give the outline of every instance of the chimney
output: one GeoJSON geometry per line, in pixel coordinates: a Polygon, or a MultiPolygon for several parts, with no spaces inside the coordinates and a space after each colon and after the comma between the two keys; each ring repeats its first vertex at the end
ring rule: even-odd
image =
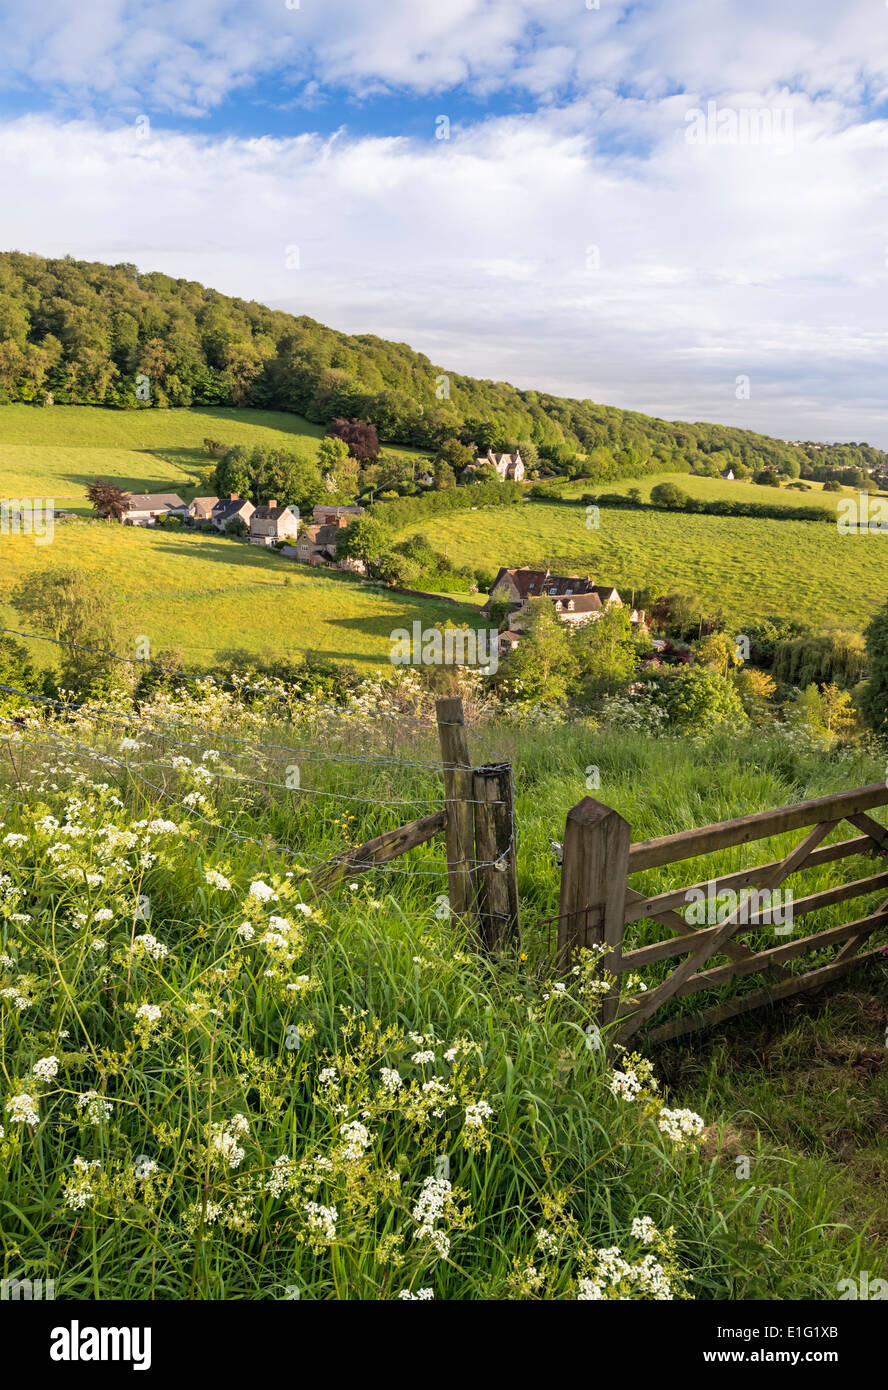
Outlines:
{"type": "Polygon", "coordinates": [[[239,494],[235,493],[230,495],[229,500],[234,501],[239,500],[239,494]]]}
{"type": "Polygon", "coordinates": [[[266,506],[273,509],[277,508],[278,504],[277,499],[270,499],[266,506]]]}

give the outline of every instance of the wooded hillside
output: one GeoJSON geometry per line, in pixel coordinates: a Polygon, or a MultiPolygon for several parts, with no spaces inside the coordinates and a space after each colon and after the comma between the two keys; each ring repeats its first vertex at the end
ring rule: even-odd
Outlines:
{"type": "Polygon", "coordinates": [[[666,421],[615,408],[465,376],[436,365],[408,346],[367,335],[351,336],[255,302],[225,296],[198,283],[157,273],[141,273],[131,264],[110,265],[0,252],[0,400],[90,404],[130,408],[202,405],[244,405],[293,411],[325,427],[334,417],[362,417],[375,422],[381,441],[433,449],[445,438],[456,437],[483,450],[528,441],[559,471],[578,455],[585,459],[584,476],[602,479],[715,466],[774,467],[791,474],[888,465],[888,454],[864,444],[801,447],[733,427],[666,421]]]}

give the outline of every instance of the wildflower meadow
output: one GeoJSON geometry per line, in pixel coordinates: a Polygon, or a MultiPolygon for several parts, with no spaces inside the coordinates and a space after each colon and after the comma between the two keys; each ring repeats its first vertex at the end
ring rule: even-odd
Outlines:
{"type": "MultiPolygon", "coordinates": [[[[568,977],[557,975],[541,934],[510,955],[486,954],[447,910],[440,847],[426,845],[388,869],[358,875],[323,895],[312,888],[311,867],[403,814],[403,800],[430,804],[441,792],[425,710],[408,676],[392,676],[336,710],[269,686],[257,696],[205,685],[158,693],[137,712],[127,703],[16,711],[5,717],[0,876],[0,1192],[4,1278],[53,1281],[56,1298],[168,1300],[709,1300],[764,1297],[829,1297],[839,1269],[852,1275],[867,1262],[867,1245],[787,1163],[765,1162],[772,1140],[746,1125],[747,1173],[741,1178],[725,1106],[706,1114],[667,1088],[649,1056],[604,1050],[594,1031],[595,959],[582,957],[568,977]],[[302,777],[285,781],[297,754],[302,777]],[[394,743],[390,716],[404,715],[394,743]]],[[[557,868],[534,850],[552,832],[549,805],[571,804],[565,763],[545,762],[546,733],[477,722],[477,738],[506,742],[518,768],[522,887],[544,910],[557,890],[557,868]]],[[[648,753],[648,776],[666,756],[675,793],[692,786],[697,757],[679,744],[648,753]]],[[[609,736],[614,777],[639,746],[614,729],[609,736]]],[[[561,754],[585,768],[588,750],[561,737],[561,754]]]]}

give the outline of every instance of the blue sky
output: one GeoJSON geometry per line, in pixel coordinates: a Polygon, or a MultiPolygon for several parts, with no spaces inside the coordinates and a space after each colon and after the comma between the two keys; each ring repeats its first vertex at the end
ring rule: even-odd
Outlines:
{"type": "Polygon", "coordinates": [[[648,0],[587,6],[585,0],[440,0],[423,7],[410,0],[302,0],[297,9],[280,0],[91,1],[79,7],[53,0],[32,7],[0,1],[0,245],[47,254],[130,261],[317,318],[336,327],[405,340],[446,367],[677,418],[723,420],[791,438],[866,439],[888,446],[886,293],[888,281],[888,7],[871,0],[648,0]]]}

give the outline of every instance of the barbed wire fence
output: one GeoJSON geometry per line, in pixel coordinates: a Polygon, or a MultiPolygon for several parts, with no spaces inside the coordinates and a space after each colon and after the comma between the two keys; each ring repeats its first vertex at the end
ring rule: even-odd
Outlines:
{"type": "MultiPolygon", "coordinates": [[[[473,927],[486,947],[502,949],[520,943],[513,774],[511,763],[493,753],[477,729],[468,724],[460,697],[436,699],[434,719],[392,708],[326,701],[270,676],[258,680],[171,668],[146,656],[125,656],[62,638],[0,626],[0,635],[42,643],[133,668],[146,668],[173,683],[124,708],[106,701],[60,699],[0,682],[0,694],[9,697],[0,735],[17,778],[13,749],[41,749],[105,771],[154,801],[163,801],[209,832],[281,857],[300,867],[303,884],[315,893],[329,892],[344,878],[372,870],[448,884],[437,901],[473,927]],[[384,819],[408,807],[426,812],[414,820],[385,828],[361,843],[324,852],[293,842],[291,835],[250,835],[239,824],[254,802],[229,805],[227,818],[207,799],[210,792],[260,796],[277,817],[298,825],[305,809],[354,806],[366,817],[376,810],[384,819]],[[189,693],[224,692],[235,698],[212,718],[199,716],[199,701],[180,698],[189,693]],[[443,836],[447,851],[444,860],[414,859],[411,852],[443,836]],[[240,719],[251,709],[260,727],[253,737],[225,727],[225,717],[240,719]],[[438,758],[400,755],[394,751],[396,740],[418,753],[432,735],[438,740],[438,758]],[[389,746],[383,751],[354,747],[382,731],[389,746]],[[469,737],[482,745],[483,759],[476,764],[469,754],[469,737]],[[265,737],[271,721],[293,737],[265,737]],[[432,778],[444,781],[437,795],[422,795],[432,778]],[[416,794],[391,795],[395,780],[416,794]]],[[[342,842],[346,820],[333,821],[342,842]]]]}

